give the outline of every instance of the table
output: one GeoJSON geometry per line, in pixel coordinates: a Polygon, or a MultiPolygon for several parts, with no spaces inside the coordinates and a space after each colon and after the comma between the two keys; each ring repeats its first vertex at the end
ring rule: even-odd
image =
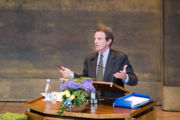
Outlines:
{"type": "Polygon", "coordinates": [[[93,119],[117,119],[124,118],[128,120],[156,120],[156,112],[154,108],[154,107],[156,104],[156,102],[154,101],[140,108],[136,109],[130,109],[118,107],[113,107],[112,104],[107,103],[104,101],[105,102],[100,102],[97,104],[90,104],[88,105],[86,110],[82,112],[69,112],[65,111],[63,114],[63,117],[59,117],[58,112],[57,114],[58,109],[61,104],[61,102],[57,102],[56,104],[52,104],[51,102],[47,102],[43,101],[44,97],[42,96],[32,100],[31,100],[24,104],[27,110],[25,113],[28,116],[29,120],[67,120],[93,119]]]}

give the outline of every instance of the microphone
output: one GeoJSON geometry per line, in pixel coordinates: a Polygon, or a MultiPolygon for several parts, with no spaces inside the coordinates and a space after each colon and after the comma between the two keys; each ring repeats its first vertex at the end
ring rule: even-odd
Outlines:
{"type": "Polygon", "coordinates": [[[112,77],[110,87],[112,87],[114,76],[113,78],[113,74],[112,77]]]}

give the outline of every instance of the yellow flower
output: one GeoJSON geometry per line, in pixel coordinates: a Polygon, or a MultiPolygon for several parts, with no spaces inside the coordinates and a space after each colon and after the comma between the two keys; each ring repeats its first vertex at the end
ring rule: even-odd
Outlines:
{"type": "Polygon", "coordinates": [[[72,95],[68,98],[71,100],[72,100],[76,97],[73,95],[72,95]]]}
{"type": "Polygon", "coordinates": [[[63,91],[65,92],[66,97],[70,97],[70,92],[67,90],[63,91]]]}

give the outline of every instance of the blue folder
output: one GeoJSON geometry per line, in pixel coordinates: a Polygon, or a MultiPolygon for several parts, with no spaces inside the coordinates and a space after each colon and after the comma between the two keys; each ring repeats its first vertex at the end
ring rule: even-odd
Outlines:
{"type": "Polygon", "coordinates": [[[121,107],[133,109],[136,109],[144,105],[149,103],[150,102],[151,102],[150,96],[146,94],[138,93],[133,92],[133,93],[130,94],[123,97],[117,98],[118,99],[114,100],[113,105],[115,107],[121,107]],[[146,98],[146,101],[145,102],[141,102],[135,105],[132,105],[132,103],[133,101],[126,100],[131,97],[133,97],[131,96],[136,97],[141,99],[142,98],[146,98]]]}

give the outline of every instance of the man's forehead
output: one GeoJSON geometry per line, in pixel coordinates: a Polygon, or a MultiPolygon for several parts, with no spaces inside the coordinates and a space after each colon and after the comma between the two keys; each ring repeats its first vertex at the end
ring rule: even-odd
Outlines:
{"type": "Polygon", "coordinates": [[[105,33],[103,31],[99,31],[95,32],[94,36],[98,36],[96,37],[103,36],[101,37],[105,36],[105,33]]]}

